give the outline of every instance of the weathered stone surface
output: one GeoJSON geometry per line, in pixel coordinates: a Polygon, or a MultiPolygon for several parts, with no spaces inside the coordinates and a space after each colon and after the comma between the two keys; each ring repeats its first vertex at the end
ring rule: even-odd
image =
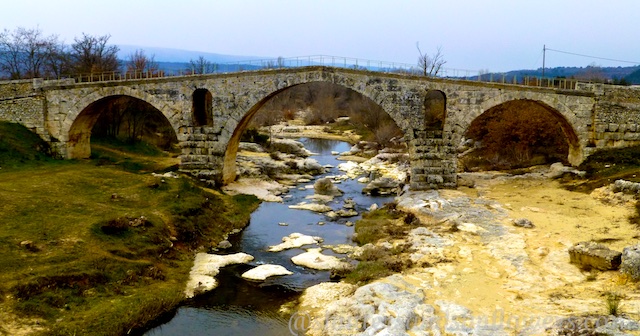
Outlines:
{"type": "Polygon", "coordinates": [[[329,206],[322,204],[310,203],[304,202],[302,202],[295,205],[289,205],[289,208],[293,209],[308,210],[321,213],[328,212],[332,210],[329,206]]]}
{"type": "Polygon", "coordinates": [[[514,226],[526,228],[532,228],[536,226],[528,219],[524,218],[518,218],[520,219],[515,219],[513,222],[514,226]]]}
{"type": "Polygon", "coordinates": [[[319,237],[310,236],[299,233],[295,232],[297,233],[292,233],[288,236],[282,238],[283,243],[276,245],[270,246],[267,251],[274,252],[278,252],[287,249],[295,248],[307,245],[322,243],[323,239],[319,237]]]}
{"type": "MultiPolygon", "coordinates": [[[[288,86],[320,81],[342,85],[371,99],[378,104],[393,118],[404,133],[404,138],[408,144],[409,160],[413,172],[409,184],[414,189],[456,187],[456,148],[464,142],[463,135],[473,120],[489,109],[509,101],[525,99],[541,103],[554,109],[569,136],[570,144],[568,161],[576,166],[595,150],[610,147],[624,147],[640,144],[640,136],[636,121],[640,119],[640,94],[638,88],[582,83],[576,86],[576,91],[467,81],[324,67],[305,67],[272,71],[249,71],[227,74],[88,83],[73,83],[68,80],[58,81],[33,80],[0,82],[0,119],[18,122],[32,129],[52,144],[59,154],[68,158],[88,157],[90,153],[90,118],[86,118],[86,108],[106,97],[122,95],[140,99],[157,108],[166,118],[174,130],[182,149],[181,169],[195,176],[206,175],[216,182],[229,183],[235,179],[234,159],[236,148],[228,144],[238,143],[246,115],[256,105],[270,95],[288,86]],[[446,116],[442,129],[425,129],[426,122],[431,116],[425,116],[425,99],[431,90],[442,92],[446,98],[446,116]],[[194,87],[216,93],[211,103],[212,122],[206,125],[196,125],[192,111],[194,87]]],[[[360,142],[350,153],[375,155],[377,148],[360,142]]]]}
{"type": "Polygon", "coordinates": [[[335,196],[339,196],[343,194],[343,192],[337,188],[329,178],[322,178],[317,180],[314,184],[314,189],[316,194],[325,195],[335,196]]]}
{"type": "Polygon", "coordinates": [[[624,248],[622,252],[621,259],[621,263],[620,268],[621,272],[628,274],[635,281],[640,280],[640,243],[639,245],[629,246],[624,248]]]}
{"type": "Polygon", "coordinates": [[[268,277],[286,275],[290,275],[294,273],[281,266],[282,265],[263,264],[243,273],[241,277],[249,280],[260,281],[265,281],[268,277]]]}
{"type": "Polygon", "coordinates": [[[253,256],[243,253],[239,253],[227,255],[216,255],[204,253],[198,253],[195,258],[184,293],[187,298],[191,298],[195,295],[209,291],[217,287],[218,284],[215,277],[219,272],[219,268],[233,264],[246,263],[254,259],[253,256]]]}
{"type": "Polygon", "coordinates": [[[311,248],[305,252],[291,258],[292,262],[297,265],[319,270],[329,270],[342,267],[347,263],[341,261],[338,257],[325,255],[321,253],[322,249],[320,248],[311,248]]]}
{"type": "Polygon", "coordinates": [[[570,262],[575,264],[581,268],[585,269],[612,270],[618,269],[621,263],[621,252],[612,250],[605,246],[594,242],[581,242],[569,248],[570,262]]]}

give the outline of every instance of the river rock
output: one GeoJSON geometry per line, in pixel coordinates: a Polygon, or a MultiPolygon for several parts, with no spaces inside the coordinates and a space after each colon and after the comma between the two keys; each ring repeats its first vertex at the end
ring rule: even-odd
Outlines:
{"type": "Polygon", "coordinates": [[[290,139],[272,139],[270,145],[272,150],[277,151],[284,153],[291,154],[301,157],[307,157],[311,154],[308,150],[304,148],[304,146],[301,142],[290,139]]]}
{"type": "Polygon", "coordinates": [[[358,212],[352,209],[339,209],[341,210],[334,211],[330,211],[324,214],[328,217],[333,220],[335,220],[339,218],[344,218],[353,217],[358,215],[358,212]]]}
{"type": "Polygon", "coordinates": [[[397,194],[401,189],[401,182],[396,179],[388,177],[382,177],[376,179],[372,181],[366,186],[362,189],[362,193],[376,196],[379,195],[388,195],[397,194]]]}
{"type": "Polygon", "coordinates": [[[568,249],[570,257],[570,262],[575,264],[584,269],[613,270],[618,269],[621,263],[621,252],[612,250],[605,246],[594,242],[581,242],[568,249]]]}
{"type": "Polygon", "coordinates": [[[309,203],[305,202],[301,202],[296,205],[289,205],[288,207],[292,209],[309,210],[314,212],[323,213],[328,212],[332,210],[329,206],[323,204],[309,203]]]}
{"type": "Polygon", "coordinates": [[[283,202],[282,197],[277,196],[288,191],[288,188],[274,181],[265,181],[260,179],[248,178],[243,178],[223,187],[223,190],[233,195],[238,194],[248,194],[253,195],[264,201],[271,202],[283,202]]]}
{"type": "Polygon", "coordinates": [[[256,143],[246,142],[240,142],[238,149],[238,150],[243,151],[247,151],[252,152],[261,153],[265,152],[265,149],[260,145],[256,143]]]}
{"type": "Polygon", "coordinates": [[[637,245],[625,247],[622,252],[621,259],[621,263],[620,268],[621,272],[628,274],[635,281],[640,280],[640,244],[637,245]]]}
{"type": "Polygon", "coordinates": [[[291,258],[292,262],[297,265],[302,266],[313,269],[322,270],[329,270],[341,267],[343,267],[348,264],[342,261],[338,257],[325,255],[321,253],[322,249],[320,248],[312,248],[307,250],[307,252],[298,255],[291,258]]]}
{"type": "Polygon", "coordinates": [[[228,265],[235,264],[246,263],[253,260],[253,256],[243,253],[239,253],[227,255],[218,255],[203,253],[198,253],[195,257],[194,263],[191,269],[186,287],[184,293],[186,298],[191,298],[197,294],[203,293],[216,288],[218,284],[215,277],[219,272],[220,268],[228,265]]]}
{"type": "MultiPolygon", "coordinates": [[[[340,298],[334,295],[335,300],[326,302],[321,316],[316,316],[312,320],[307,335],[441,335],[438,329],[434,307],[424,303],[424,295],[422,291],[402,279],[401,275],[393,275],[359,288],[351,295],[344,295],[340,298]]],[[[302,308],[308,300],[304,294],[301,300],[302,308]]]]}
{"type": "Polygon", "coordinates": [[[300,306],[302,310],[323,308],[332,303],[338,300],[353,294],[358,287],[355,285],[342,282],[324,282],[305,289],[299,300],[300,306]]]}
{"type": "Polygon", "coordinates": [[[316,194],[334,196],[339,196],[343,194],[343,192],[337,188],[329,178],[322,178],[317,180],[314,184],[314,190],[316,194]]]}
{"type": "Polygon", "coordinates": [[[250,270],[243,273],[240,277],[250,280],[259,281],[263,281],[269,277],[283,275],[290,275],[294,273],[290,271],[284,267],[279,265],[265,264],[264,265],[260,265],[250,270]]]}
{"type": "Polygon", "coordinates": [[[227,249],[232,247],[232,244],[227,240],[222,240],[217,244],[217,248],[220,249],[227,249]]]}
{"type": "Polygon", "coordinates": [[[609,321],[603,325],[601,324],[595,328],[595,335],[608,336],[616,336],[637,335],[640,330],[640,324],[636,321],[632,320],[622,317],[608,317],[609,321]],[[635,332],[631,334],[627,333],[628,331],[635,332]]]}
{"type": "Polygon", "coordinates": [[[513,224],[515,226],[525,228],[533,228],[536,226],[528,219],[524,218],[514,219],[513,224]]]}
{"type": "Polygon", "coordinates": [[[551,165],[548,172],[547,172],[546,176],[552,179],[559,178],[566,174],[571,174],[575,175],[579,177],[584,177],[587,173],[584,171],[580,171],[572,167],[568,167],[564,166],[560,161],[551,165]]]}
{"type": "Polygon", "coordinates": [[[282,238],[283,243],[277,245],[271,246],[268,249],[269,252],[277,252],[282,251],[286,249],[297,248],[306,245],[318,244],[323,242],[323,238],[319,237],[310,236],[295,232],[290,234],[290,235],[282,238]]]}

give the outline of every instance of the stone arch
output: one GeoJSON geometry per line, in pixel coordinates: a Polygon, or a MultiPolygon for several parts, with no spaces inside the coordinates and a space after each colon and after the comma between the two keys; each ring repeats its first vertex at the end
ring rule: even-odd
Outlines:
{"type": "MultiPolygon", "coordinates": [[[[110,102],[123,97],[138,100],[150,106],[166,119],[166,116],[159,109],[148,102],[138,98],[126,95],[108,95],[92,102],[80,111],[69,128],[66,145],[66,155],[68,159],[78,159],[91,157],[91,147],[90,142],[92,129],[103,111],[99,109],[110,102]]],[[[177,137],[176,129],[172,125],[175,137],[177,137]]],[[[167,118],[169,124],[170,122],[167,118]]]]}
{"type": "Polygon", "coordinates": [[[425,123],[425,130],[429,132],[433,132],[433,137],[442,138],[443,134],[443,131],[446,119],[446,96],[444,92],[440,90],[428,90],[425,95],[423,106],[425,123]]]}
{"type": "Polygon", "coordinates": [[[152,106],[162,114],[168,121],[177,136],[180,139],[181,114],[167,107],[166,101],[142,90],[137,90],[133,88],[124,86],[110,87],[97,89],[88,93],[83,90],[74,90],[67,92],[68,96],[81,97],[70,106],[61,105],[60,108],[68,112],[60,123],[58,134],[59,134],[59,139],[64,145],[64,156],[68,159],[88,157],[90,154],[90,147],[89,145],[91,128],[87,129],[89,133],[84,132],[80,125],[93,125],[97,119],[97,116],[93,116],[94,120],[86,119],[88,116],[81,117],[82,113],[91,105],[105,98],[112,96],[126,96],[144,101],[152,106]],[[78,122],[78,118],[83,118],[79,121],[78,122]]]}
{"type": "Polygon", "coordinates": [[[213,126],[212,105],[212,96],[211,92],[207,89],[199,88],[193,91],[192,98],[192,115],[194,126],[198,127],[203,126],[213,126]]]}
{"type": "Polygon", "coordinates": [[[384,107],[384,101],[380,95],[375,95],[375,99],[371,96],[352,85],[347,85],[334,77],[332,77],[332,80],[322,79],[302,81],[298,83],[292,83],[290,81],[288,86],[280,88],[268,94],[256,102],[249,109],[241,118],[235,127],[231,136],[226,145],[223,162],[221,183],[225,185],[234,181],[236,177],[236,163],[237,151],[240,141],[240,137],[249,124],[251,120],[265,103],[277,95],[293,87],[314,82],[324,82],[340,86],[351,90],[369,99],[382,108],[403,131],[407,131],[398,123],[398,116],[391,113],[384,107]]]}
{"type": "Polygon", "coordinates": [[[481,104],[479,109],[476,109],[470,117],[465,119],[462,134],[466,134],[471,124],[479,117],[483,114],[498,106],[508,102],[519,101],[524,101],[535,104],[544,108],[558,123],[567,141],[569,149],[567,160],[570,164],[577,166],[582,162],[584,158],[579,136],[574,127],[569,116],[573,115],[567,107],[557,102],[544,102],[545,99],[540,97],[534,97],[538,99],[527,98],[507,99],[495,99],[489,100],[481,104]]]}

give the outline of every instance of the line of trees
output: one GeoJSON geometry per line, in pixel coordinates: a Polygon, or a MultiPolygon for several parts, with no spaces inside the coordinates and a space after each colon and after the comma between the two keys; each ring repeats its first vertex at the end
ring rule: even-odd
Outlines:
{"type": "Polygon", "coordinates": [[[119,69],[120,65],[117,56],[119,47],[107,44],[111,35],[95,36],[83,33],[81,37],[76,37],[71,45],[65,45],[57,35],[45,35],[40,28],[26,28],[20,27],[11,31],[6,29],[0,33],[0,71],[3,77],[11,79],[17,79],[43,77],[51,77],[55,78],[68,77],[78,74],[111,72],[119,69]]]}

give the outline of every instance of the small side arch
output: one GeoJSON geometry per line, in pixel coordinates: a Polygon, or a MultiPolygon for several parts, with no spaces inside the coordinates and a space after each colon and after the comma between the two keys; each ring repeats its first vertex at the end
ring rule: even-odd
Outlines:
{"type": "Polygon", "coordinates": [[[192,115],[194,126],[200,127],[203,126],[213,126],[212,101],[212,94],[208,89],[200,88],[194,91],[192,97],[192,115]]]}
{"type": "Polygon", "coordinates": [[[439,90],[428,90],[425,96],[423,107],[424,111],[425,125],[425,131],[432,132],[434,137],[442,138],[446,117],[446,97],[445,93],[439,90]]]}

